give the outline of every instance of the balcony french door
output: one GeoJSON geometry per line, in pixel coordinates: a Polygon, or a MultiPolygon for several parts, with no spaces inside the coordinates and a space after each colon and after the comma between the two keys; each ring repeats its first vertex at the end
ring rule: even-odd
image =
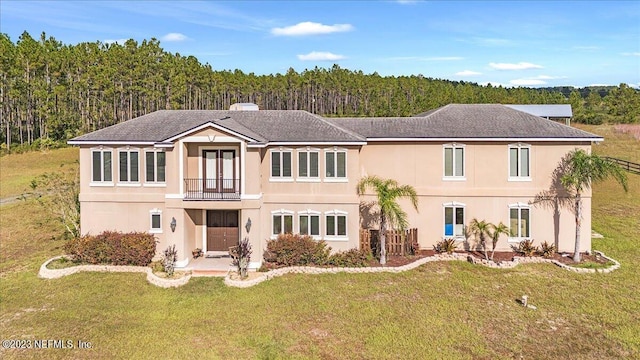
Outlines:
{"type": "Polygon", "coordinates": [[[235,150],[203,150],[203,188],[204,192],[223,193],[232,193],[236,192],[235,170],[235,150]]]}

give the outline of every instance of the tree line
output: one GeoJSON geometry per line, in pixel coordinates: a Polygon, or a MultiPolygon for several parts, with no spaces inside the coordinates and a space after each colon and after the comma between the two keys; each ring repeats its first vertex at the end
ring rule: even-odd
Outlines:
{"type": "Polygon", "coordinates": [[[304,110],[325,116],[409,116],[451,103],[573,104],[574,121],[590,123],[613,122],[640,123],[640,92],[624,84],[617,87],[591,89],[559,88],[535,89],[518,87],[512,88],[430,78],[421,75],[403,76],[383,76],[345,69],[335,65],[330,68],[315,68],[297,72],[291,68],[284,74],[257,75],[236,70],[214,70],[210,64],[202,64],[193,56],[185,56],[164,51],[156,39],[141,41],[128,40],[124,44],[93,42],[86,42],[73,45],[65,44],[43,33],[36,40],[25,31],[14,43],[6,34],[0,34],[0,123],[3,148],[61,141],[161,109],[227,109],[235,102],[250,102],[258,104],[261,109],[279,110],[288,109],[304,110]]]}

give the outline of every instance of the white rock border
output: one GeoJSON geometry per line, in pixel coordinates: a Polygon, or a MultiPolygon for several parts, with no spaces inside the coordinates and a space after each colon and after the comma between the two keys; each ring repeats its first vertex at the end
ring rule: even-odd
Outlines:
{"type": "MultiPolygon", "coordinates": [[[[429,262],[442,261],[468,261],[469,255],[455,253],[453,254],[439,254],[419,259],[411,263],[402,266],[394,267],[375,267],[341,268],[337,267],[329,268],[323,268],[307,266],[300,266],[288,267],[271,270],[256,278],[249,280],[233,280],[228,274],[224,279],[225,285],[241,288],[246,288],[254,286],[264,281],[280,276],[291,273],[310,274],[334,274],[342,272],[345,273],[376,273],[383,272],[398,273],[414,269],[429,262]]],[[[572,267],[564,264],[556,260],[537,257],[514,257],[513,261],[497,263],[484,260],[473,258],[472,263],[494,268],[499,268],[503,269],[512,268],[520,264],[527,263],[552,263],[566,270],[581,273],[609,273],[620,268],[620,263],[614,259],[606,256],[602,252],[594,251],[594,252],[615,264],[610,267],[599,269],[593,269],[572,267]]]]}
{"type": "Polygon", "coordinates": [[[45,279],[55,279],[81,272],[138,272],[147,274],[147,281],[154,285],[165,288],[178,287],[186,284],[191,279],[191,274],[186,274],[183,278],[173,279],[162,278],[155,275],[150,267],[138,266],[103,265],[81,265],[60,269],[50,269],[46,266],[53,261],[63,258],[70,258],[65,255],[60,255],[52,258],[43,263],[39,270],[38,277],[45,279]]]}
{"type": "MultiPolygon", "coordinates": [[[[620,268],[619,262],[599,251],[593,252],[615,264],[607,268],[595,269],[571,267],[556,260],[537,257],[514,257],[513,261],[497,263],[458,253],[450,254],[439,254],[422,258],[406,265],[395,267],[340,267],[324,268],[308,266],[298,266],[281,268],[269,271],[251,280],[232,280],[229,272],[225,277],[223,282],[228,286],[242,288],[252,287],[264,281],[290,273],[311,274],[362,273],[378,273],[382,272],[397,273],[411,270],[430,262],[441,261],[467,261],[484,266],[503,269],[512,268],[520,264],[531,263],[552,263],[566,270],[581,273],[609,273],[620,268]]],[[[81,265],[60,269],[48,269],[47,265],[53,261],[63,258],[70,258],[64,255],[51,258],[41,265],[38,276],[44,279],[54,279],[59,278],[83,271],[110,272],[136,272],[147,273],[147,281],[154,285],[165,288],[178,287],[186,284],[193,275],[188,274],[181,278],[175,279],[162,278],[155,275],[151,268],[139,266],[93,265],[81,265]]]]}

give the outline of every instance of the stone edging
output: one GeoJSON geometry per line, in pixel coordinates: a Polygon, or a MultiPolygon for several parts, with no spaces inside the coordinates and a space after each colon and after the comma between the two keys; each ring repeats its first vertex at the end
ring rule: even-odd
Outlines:
{"type": "MultiPolygon", "coordinates": [[[[229,274],[224,278],[224,283],[228,286],[243,288],[251,287],[267,280],[290,273],[310,274],[361,273],[379,273],[383,272],[398,273],[414,269],[429,262],[442,261],[469,261],[476,264],[494,268],[508,269],[524,263],[552,263],[566,270],[581,273],[609,273],[620,268],[620,263],[614,259],[606,256],[600,251],[593,252],[614,263],[611,267],[599,269],[578,268],[566,265],[556,260],[537,257],[514,257],[513,261],[497,263],[471,257],[463,254],[439,254],[419,259],[406,265],[395,267],[366,267],[344,268],[339,267],[325,268],[306,266],[300,266],[281,268],[269,271],[256,278],[249,280],[232,280],[229,274]]],[[[192,275],[190,274],[178,279],[167,279],[156,276],[149,267],[135,266],[93,265],[82,265],[61,269],[48,269],[47,265],[51,262],[68,256],[62,255],[50,259],[41,265],[38,276],[45,279],[54,279],[84,271],[113,272],[138,272],[147,273],[147,281],[154,285],[165,288],[176,287],[184,285],[189,281],[192,275]]]]}
{"type": "Polygon", "coordinates": [[[87,271],[102,272],[138,272],[147,274],[147,281],[154,285],[165,288],[176,287],[184,285],[188,282],[191,277],[190,273],[181,278],[175,279],[168,279],[159,277],[155,275],[150,267],[138,266],[103,265],[82,265],[74,266],[62,269],[48,269],[47,265],[53,261],[63,258],[68,258],[67,256],[61,255],[50,259],[41,265],[38,275],[40,278],[49,279],[55,279],[70,275],[75,273],[87,271]]]}
{"type": "Polygon", "coordinates": [[[378,273],[383,272],[398,273],[414,269],[429,262],[440,261],[469,261],[473,263],[493,268],[501,268],[503,269],[512,268],[522,263],[552,263],[566,270],[573,271],[579,273],[609,273],[620,268],[620,263],[598,251],[593,251],[608,260],[615,264],[608,268],[599,269],[577,268],[566,265],[556,260],[537,257],[514,257],[513,261],[497,263],[473,258],[462,254],[439,254],[419,259],[411,263],[397,267],[376,267],[342,268],[337,267],[329,268],[322,268],[307,266],[298,266],[275,269],[264,273],[264,275],[258,277],[250,280],[232,280],[228,274],[224,279],[224,283],[228,286],[243,288],[251,287],[267,280],[290,273],[313,274],[324,274],[328,273],[333,274],[342,272],[347,273],[378,273]]]}

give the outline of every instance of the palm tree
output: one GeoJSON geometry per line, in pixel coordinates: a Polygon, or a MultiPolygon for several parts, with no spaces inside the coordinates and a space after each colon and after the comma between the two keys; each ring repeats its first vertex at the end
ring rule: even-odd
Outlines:
{"type": "Polygon", "coordinates": [[[508,235],[510,234],[509,227],[507,227],[504,223],[500,222],[498,225],[490,224],[490,230],[489,235],[492,241],[492,248],[491,259],[493,262],[495,250],[500,236],[501,234],[508,235]]]}
{"type": "Polygon", "coordinates": [[[367,187],[372,187],[378,197],[377,204],[380,210],[380,233],[379,237],[380,241],[380,264],[384,265],[386,262],[386,232],[388,228],[403,229],[407,228],[408,224],[407,215],[396,201],[400,198],[406,197],[410,199],[413,206],[417,211],[418,200],[416,191],[411,185],[399,185],[396,180],[388,179],[382,179],[376,176],[368,176],[361,179],[357,186],[358,195],[363,195],[367,187]]]}
{"type": "Polygon", "coordinates": [[[479,220],[475,218],[471,221],[469,230],[475,235],[480,238],[480,244],[483,248],[486,260],[489,260],[487,252],[486,240],[486,236],[488,235],[491,228],[492,224],[487,222],[484,220],[479,221],[479,220]]]}
{"type": "Polygon", "coordinates": [[[575,247],[573,261],[580,262],[580,237],[582,214],[582,193],[591,188],[591,184],[602,181],[612,176],[624,188],[625,192],[628,190],[626,175],[618,165],[606,159],[600,157],[594,154],[588,154],[584,149],[575,149],[568,154],[568,160],[566,172],[561,178],[561,183],[574,199],[574,211],[576,227],[575,240],[575,247]]]}

